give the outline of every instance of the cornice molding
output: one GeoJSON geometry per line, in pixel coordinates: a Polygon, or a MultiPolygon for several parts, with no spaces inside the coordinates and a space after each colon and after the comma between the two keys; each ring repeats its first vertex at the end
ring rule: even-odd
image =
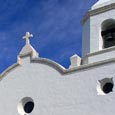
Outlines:
{"type": "Polygon", "coordinates": [[[110,10],[115,9],[115,3],[112,3],[112,4],[102,7],[96,9],[90,10],[88,11],[84,17],[81,22],[83,24],[87,21],[90,16],[93,16],[98,14],[103,13],[110,10]]]}
{"type": "MultiPolygon", "coordinates": [[[[94,63],[81,65],[81,66],[69,69],[65,69],[64,67],[57,63],[51,60],[43,58],[38,58],[34,59],[30,57],[30,63],[39,63],[47,65],[57,70],[61,75],[72,74],[74,72],[78,72],[86,70],[87,71],[89,69],[91,69],[95,67],[102,66],[108,64],[115,63],[115,58],[110,59],[102,61],[96,62],[94,63]]],[[[11,71],[12,71],[18,67],[22,65],[18,63],[17,63],[15,64],[14,64],[7,68],[0,76],[0,80],[1,80],[11,71]]],[[[24,56],[22,57],[24,58],[28,56],[26,55],[24,56]]]]}
{"type": "Polygon", "coordinates": [[[85,58],[96,55],[109,52],[112,51],[114,51],[115,50],[115,46],[112,47],[103,49],[102,50],[91,53],[87,54],[84,58],[85,58]]]}

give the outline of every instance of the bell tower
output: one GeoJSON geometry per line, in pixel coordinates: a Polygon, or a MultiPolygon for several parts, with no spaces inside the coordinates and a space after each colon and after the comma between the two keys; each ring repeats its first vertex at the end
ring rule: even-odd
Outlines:
{"type": "Polygon", "coordinates": [[[98,2],[94,4],[85,16],[82,21],[83,25],[83,31],[82,48],[82,55],[84,58],[83,63],[91,63],[99,61],[102,61],[107,59],[112,58],[113,53],[115,53],[115,0],[99,0],[98,2]],[[109,52],[109,55],[106,54],[106,52],[109,52]]]}

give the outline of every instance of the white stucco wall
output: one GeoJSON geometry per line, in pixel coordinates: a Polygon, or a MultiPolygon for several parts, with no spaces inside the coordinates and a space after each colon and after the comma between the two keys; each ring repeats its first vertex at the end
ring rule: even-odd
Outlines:
{"type": "Polygon", "coordinates": [[[1,81],[0,84],[0,115],[19,115],[18,111],[17,110],[17,106],[20,100],[25,97],[30,97],[34,100],[35,106],[32,113],[29,114],[32,115],[78,115],[114,115],[115,111],[115,88],[113,88],[113,92],[110,93],[106,95],[97,95],[97,91],[96,89],[97,85],[97,81],[107,77],[108,78],[112,78],[113,76],[113,80],[115,83],[115,62],[106,64],[105,65],[95,66],[91,68],[88,68],[66,74],[62,74],[60,73],[55,69],[49,65],[40,63],[30,63],[30,61],[28,57],[27,58],[23,58],[22,65],[19,66],[10,71],[1,81]]]}

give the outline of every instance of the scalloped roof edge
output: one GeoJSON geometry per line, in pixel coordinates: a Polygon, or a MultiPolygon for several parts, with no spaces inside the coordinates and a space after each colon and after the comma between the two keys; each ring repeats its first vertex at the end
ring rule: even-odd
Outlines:
{"type": "MultiPolygon", "coordinates": [[[[115,58],[110,59],[102,61],[89,64],[78,66],[80,67],[76,67],[71,69],[67,69],[62,66],[59,64],[49,59],[43,58],[30,58],[30,63],[39,63],[47,65],[57,70],[60,74],[64,75],[65,74],[70,74],[74,72],[80,71],[84,71],[82,70],[94,67],[101,66],[105,64],[111,63],[115,63],[115,58]]],[[[21,65],[17,62],[17,63],[14,64],[8,67],[6,70],[2,72],[0,76],[0,80],[2,80],[8,73],[14,69],[15,69],[21,65]]]]}

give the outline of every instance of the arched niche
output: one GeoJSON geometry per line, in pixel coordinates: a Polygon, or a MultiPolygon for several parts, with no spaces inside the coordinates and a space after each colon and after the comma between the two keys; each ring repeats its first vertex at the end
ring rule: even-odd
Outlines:
{"type": "Polygon", "coordinates": [[[114,46],[115,46],[115,20],[113,19],[110,19],[106,20],[102,23],[101,28],[101,33],[103,40],[103,48],[108,48],[114,46]]]}

